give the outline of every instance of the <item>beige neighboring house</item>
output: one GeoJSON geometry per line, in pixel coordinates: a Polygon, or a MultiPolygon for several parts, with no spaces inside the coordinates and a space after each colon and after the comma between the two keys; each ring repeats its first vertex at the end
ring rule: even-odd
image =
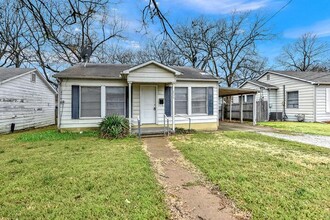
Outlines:
{"type": "MultiPolygon", "coordinates": [[[[289,121],[297,121],[299,118],[309,122],[321,122],[330,121],[330,72],[305,72],[283,71],[267,71],[257,79],[244,82],[239,88],[253,89],[258,90],[257,100],[263,100],[268,102],[269,118],[271,120],[279,120],[284,118],[289,121]]],[[[245,96],[245,102],[251,102],[252,97],[248,96],[245,96]]],[[[238,98],[233,100],[237,100],[233,102],[237,102],[238,98]]]]}
{"type": "Polygon", "coordinates": [[[40,127],[55,124],[55,99],[56,91],[36,69],[28,68],[0,68],[0,133],[7,133],[14,129],[15,130],[40,127]]]}
{"type": "Polygon", "coordinates": [[[129,119],[131,128],[136,128],[139,119],[143,127],[162,127],[164,123],[168,120],[172,131],[177,127],[189,128],[189,121],[192,129],[215,130],[218,128],[218,79],[198,69],[188,67],[172,66],[167,66],[155,61],[150,61],[139,65],[109,64],[79,64],[69,68],[55,75],[59,83],[58,116],[59,114],[58,129],[81,129],[97,127],[105,116],[113,114],[123,115],[129,119]]]}

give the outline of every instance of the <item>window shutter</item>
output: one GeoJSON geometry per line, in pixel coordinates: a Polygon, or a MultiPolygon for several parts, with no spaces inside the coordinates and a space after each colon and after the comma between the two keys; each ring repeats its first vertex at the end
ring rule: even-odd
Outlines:
{"type": "Polygon", "coordinates": [[[326,88],[326,112],[330,113],[330,88],[326,88]]]}
{"type": "Polygon", "coordinates": [[[75,85],[72,85],[72,98],[71,102],[72,104],[71,109],[71,113],[72,119],[79,119],[79,106],[80,100],[80,96],[79,92],[80,94],[79,86],[75,85]]]}
{"type": "Polygon", "coordinates": [[[213,95],[213,87],[208,87],[208,115],[212,115],[214,114],[213,103],[214,98],[213,95]]]}
{"type": "Polygon", "coordinates": [[[126,93],[125,92],[126,102],[126,118],[130,117],[129,116],[129,87],[127,86],[125,91],[126,93]]]}
{"type": "Polygon", "coordinates": [[[165,87],[165,115],[167,116],[171,116],[171,87],[165,87]]]}

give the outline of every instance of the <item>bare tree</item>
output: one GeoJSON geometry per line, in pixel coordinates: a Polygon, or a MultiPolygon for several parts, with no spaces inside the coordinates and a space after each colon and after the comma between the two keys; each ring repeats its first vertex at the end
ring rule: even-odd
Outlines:
{"type": "Polygon", "coordinates": [[[1,61],[0,66],[5,67],[9,67],[13,66],[15,67],[19,67],[24,64],[27,60],[27,49],[29,45],[26,39],[28,34],[26,26],[24,21],[20,15],[20,8],[18,3],[14,1],[6,0],[0,1],[0,59],[1,61]]]}
{"type": "Polygon", "coordinates": [[[86,60],[85,54],[87,49],[91,53],[98,50],[108,41],[115,38],[120,38],[123,27],[118,19],[110,14],[109,9],[109,0],[61,0],[57,1],[53,0],[46,1],[40,0],[20,0],[21,8],[21,12],[28,12],[22,15],[28,28],[30,35],[26,40],[30,43],[30,49],[34,55],[29,61],[31,63],[37,63],[42,69],[47,78],[48,72],[58,72],[60,66],[63,67],[84,61],[86,60]]]}
{"type": "Polygon", "coordinates": [[[177,40],[181,52],[190,65],[212,73],[214,75],[221,78],[223,82],[230,87],[236,85],[244,79],[249,78],[259,73],[260,69],[265,65],[264,59],[257,55],[256,44],[259,41],[271,39],[272,35],[269,30],[265,27],[265,20],[259,17],[253,17],[248,13],[233,13],[229,19],[221,19],[217,21],[210,21],[206,20],[202,17],[194,20],[188,25],[179,27],[176,32],[180,36],[177,40]]]}
{"type": "Polygon", "coordinates": [[[309,33],[305,33],[307,34],[302,35],[299,39],[292,43],[283,47],[281,54],[277,57],[277,61],[279,65],[284,68],[290,70],[304,71],[317,70],[322,70],[322,68],[319,68],[324,60],[323,56],[329,49],[328,45],[320,41],[315,34],[309,33]]]}

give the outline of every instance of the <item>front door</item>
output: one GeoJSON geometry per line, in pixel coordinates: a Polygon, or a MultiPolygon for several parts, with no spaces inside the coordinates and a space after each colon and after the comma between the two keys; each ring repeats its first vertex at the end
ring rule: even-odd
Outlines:
{"type": "Polygon", "coordinates": [[[140,99],[141,99],[140,103],[140,107],[141,123],[146,124],[152,124],[156,123],[156,86],[151,86],[142,85],[141,88],[140,99]]]}

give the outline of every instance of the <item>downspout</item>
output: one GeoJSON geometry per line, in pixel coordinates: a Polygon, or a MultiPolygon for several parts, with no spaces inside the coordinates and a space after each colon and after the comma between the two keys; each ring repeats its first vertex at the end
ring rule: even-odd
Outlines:
{"type": "Polygon", "coordinates": [[[60,131],[61,126],[61,122],[63,107],[64,103],[62,103],[62,93],[61,88],[62,90],[61,83],[62,83],[60,79],[58,79],[58,110],[57,108],[58,114],[58,120],[57,127],[60,131]]]}
{"type": "Polygon", "coordinates": [[[267,121],[269,121],[270,115],[270,91],[271,91],[268,87],[267,92],[268,90],[267,98],[267,102],[268,106],[267,104],[267,110],[268,114],[267,117],[267,121]]]}

